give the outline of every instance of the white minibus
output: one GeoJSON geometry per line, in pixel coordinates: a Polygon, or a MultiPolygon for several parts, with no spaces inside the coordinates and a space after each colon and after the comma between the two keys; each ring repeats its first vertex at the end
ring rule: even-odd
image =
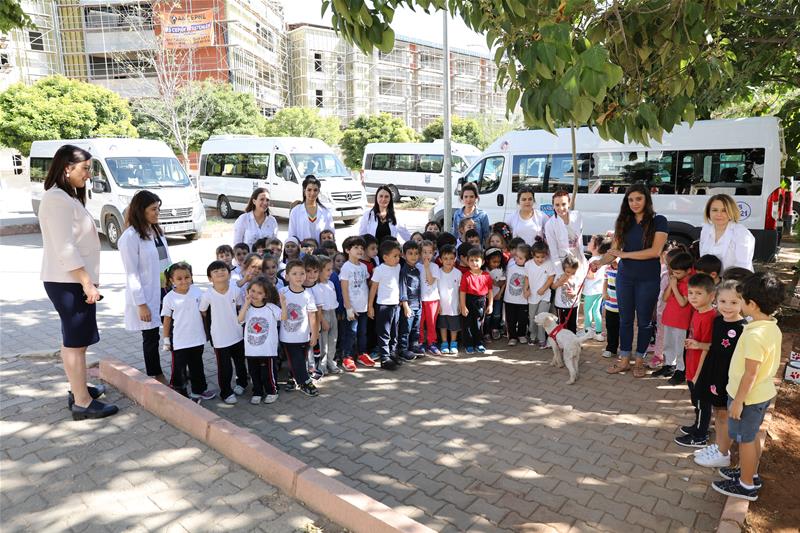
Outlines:
{"type": "Polygon", "coordinates": [[[227,218],[235,217],[235,212],[244,210],[253,190],[260,187],[268,189],[270,194],[270,211],[274,216],[288,218],[291,208],[302,199],[301,183],[307,175],[315,175],[322,183],[319,201],[329,208],[335,220],[351,224],[358,220],[366,206],[366,194],[360,182],[351,176],[348,170],[331,148],[321,140],[309,138],[283,137],[272,138],[240,135],[217,135],[204,142],[201,148],[199,179],[200,196],[206,205],[216,207],[222,217],[227,218]]]}
{"type": "MultiPolygon", "coordinates": [[[[692,127],[685,123],[664,134],[661,143],[653,141],[650,146],[604,140],[593,130],[581,127],[576,133],[579,173],[579,191],[576,207],[584,217],[584,237],[612,230],[627,186],[640,181],[650,187],[656,212],[668,218],[671,239],[689,244],[699,238],[705,205],[711,195],[725,193],[734,197],[740,209],[741,220],[756,237],[755,259],[764,261],[773,259],[777,251],[784,214],[784,191],[781,187],[781,170],[785,160],[785,149],[780,119],[773,117],[741,119],[696,121],[692,127]]],[[[454,187],[457,196],[459,183],[474,182],[478,184],[481,208],[486,211],[491,222],[503,221],[506,215],[516,209],[516,193],[524,186],[533,187],[538,208],[552,216],[552,193],[560,189],[572,190],[573,178],[570,129],[558,129],[555,135],[539,130],[512,131],[497,139],[454,187]]],[[[439,200],[430,213],[432,219],[443,221],[443,201],[439,200]]],[[[461,206],[456,195],[453,200],[454,208],[461,206]]]]}
{"type": "MultiPolygon", "coordinates": [[[[438,140],[430,143],[368,143],[365,148],[363,163],[365,188],[369,194],[373,194],[378,186],[385,184],[391,189],[395,202],[402,196],[439,198],[444,190],[443,159],[444,148],[443,141],[438,140]]],[[[452,163],[451,168],[452,176],[459,177],[481,154],[480,150],[472,145],[460,143],[451,143],[452,163]]]]}
{"type": "Polygon", "coordinates": [[[31,196],[34,213],[38,213],[44,182],[55,152],[63,145],[70,144],[82,148],[92,154],[92,174],[91,183],[87,191],[87,210],[91,213],[100,232],[106,236],[111,246],[115,248],[124,227],[125,213],[134,193],[145,188],[156,194],[162,201],[159,224],[168,237],[183,236],[190,241],[199,237],[206,223],[205,211],[198,194],[184,169],[169,146],[164,141],[124,138],[98,138],[92,139],[37,141],[32,143],[29,161],[29,171],[31,186],[31,196]]]}

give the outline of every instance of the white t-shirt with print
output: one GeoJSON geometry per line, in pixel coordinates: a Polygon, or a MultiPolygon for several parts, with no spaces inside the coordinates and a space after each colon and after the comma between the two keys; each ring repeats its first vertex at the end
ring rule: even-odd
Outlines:
{"type": "Polygon", "coordinates": [[[372,278],[372,282],[379,284],[376,297],[376,304],[381,305],[395,305],[399,304],[400,294],[399,275],[400,277],[400,264],[392,267],[382,264],[373,270],[372,278]]]}
{"type": "Polygon", "coordinates": [[[434,284],[427,284],[427,277],[424,264],[421,262],[416,265],[420,271],[421,276],[421,301],[436,301],[440,299],[438,288],[438,279],[441,274],[440,266],[432,262],[429,263],[429,267],[431,275],[434,279],[434,284]]]}
{"type": "Polygon", "coordinates": [[[250,306],[247,310],[244,325],[244,351],[246,357],[277,357],[279,342],[279,328],[281,309],[272,303],[268,303],[261,307],[250,306]]]}
{"type": "Polygon", "coordinates": [[[172,318],[172,348],[176,350],[204,345],[207,339],[200,309],[200,303],[203,293],[198,287],[191,285],[186,294],[180,294],[173,290],[166,294],[163,300],[161,314],[162,318],[168,316],[172,318]]]}
{"type": "Polygon", "coordinates": [[[366,265],[362,263],[354,264],[347,260],[341,267],[340,277],[340,281],[347,280],[350,304],[353,310],[357,313],[363,313],[367,311],[368,304],[369,288],[367,283],[368,277],[368,269],[366,265]]]}
{"type": "Polygon", "coordinates": [[[305,343],[309,341],[311,335],[309,317],[309,313],[313,313],[317,311],[317,306],[310,290],[304,290],[298,293],[293,291],[287,286],[279,291],[285,297],[288,318],[281,322],[280,335],[280,341],[288,343],[305,343]]]}
{"type": "MultiPolygon", "coordinates": [[[[604,280],[606,268],[606,264],[598,269],[594,275],[594,279],[589,279],[587,276],[585,283],[584,282],[583,294],[587,296],[594,295],[600,295],[603,291],[604,280]]],[[[597,256],[589,259],[588,264],[601,260],[602,256],[597,256]]]]}
{"type": "Polygon", "coordinates": [[[461,282],[462,274],[459,270],[454,267],[449,273],[441,269],[440,276],[437,283],[440,296],[440,314],[446,316],[460,316],[459,305],[460,307],[460,296],[459,291],[461,282]]]}
{"type": "Polygon", "coordinates": [[[551,291],[549,288],[541,297],[537,292],[545,283],[550,276],[556,274],[555,265],[549,260],[544,261],[541,266],[537,265],[534,260],[530,260],[526,263],[525,268],[528,278],[531,294],[528,300],[528,304],[537,304],[542,301],[549,302],[551,297],[551,291]]]}
{"type": "Polygon", "coordinates": [[[524,295],[524,290],[525,280],[527,276],[527,271],[525,266],[520,266],[513,260],[507,265],[506,274],[506,281],[507,279],[504,301],[506,303],[521,305],[528,305],[528,300],[524,295]]]}
{"type": "Polygon", "coordinates": [[[493,282],[493,286],[492,290],[493,296],[496,302],[498,295],[500,291],[499,283],[506,280],[506,275],[502,268],[497,268],[489,271],[491,277],[493,282]]]}
{"type": "Polygon", "coordinates": [[[238,321],[237,307],[241,307],[243,303],[240,288],[236,286],[235,282],[231,282],[227,291],[223,294],[216,291],[213,286],[203,293],[200,304],[200,311],[211,309],[211,335],[214,348],[224,348],[233,345],[243,340],[243,330],[238,321]]]}
{"type": "Polygon", "coordinates": [[[328,280],[326,283],[318,282],[312,289],[312,293],[317,307],[323,310],[336,310],[338,307],[338,301],[336,295],[336,291],[332,281],[328,280]]]}

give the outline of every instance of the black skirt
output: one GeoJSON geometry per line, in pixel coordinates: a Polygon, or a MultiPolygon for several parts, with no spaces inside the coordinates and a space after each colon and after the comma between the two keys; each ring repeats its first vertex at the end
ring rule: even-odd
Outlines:
{"type": "Polygon", "coordinates": [[[99,342],[99,334],[96,319],[96,304],[86,304],[86,297],[80,283],[44,282],[44,288],[60,317],[62,331],[63,347],[76,348],[86,347],[99,342]]]}

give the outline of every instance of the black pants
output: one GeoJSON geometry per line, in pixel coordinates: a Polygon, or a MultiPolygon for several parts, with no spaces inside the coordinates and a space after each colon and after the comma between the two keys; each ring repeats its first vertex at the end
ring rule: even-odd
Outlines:
{"type": "Polygon", "coordinates": [[[693,425],[694,428],[693,437],[700,439],[708,437],[708,431],[712,414],[712,406],[710,402],[702,401],[694,383],[687,380],[686,382],[690,392],[691,401],[694,408],[694,413],[695,417],[693,425]]]}
{"type": "Polygon", "coordinates": [[[606,351],[616,354],[618,352],[619,344],[619,313],[606,310],[605,315],[605,322],[607,338],[607,342],[606,351]]]}
{"type": "Polygon", "coordinates": [[[220,393],[222,400],[233,394],[231,384],[234,368],[236,372],[236,384],[246,389],[248,378],[244,354],[244,345],[242,340],[235,344],[222,348],[215,348],[215,352],[218,368],[218,380],[220,388],[220,393]]]}
{"type": "Polygon", "coordinates": [[[252,392],[253,396],[277,395],[277,372],[276,357],[246,357],[248,367],[253,384],[252,392]]]}
{"type": "Polygon", "coordinates": [[[206,391],[207,387],[207,383],[204,372],[203,355],[204,345],[192,347],[172,351],[172,366],[170,382],[171,387],[182,394],[187,396],[187,377],[191,384],[191,392],[195,394],[200,394],[206,391]]]}
{"type": "Polygon", "coordinates": [[[484,296],[480,296],[469,294],[465,294],[465,302],[468,312],[465,322],[464,333],[464,341],[465,347],[476,347],[482,344],[481,323],[484,316],[487,298],[484,296]]]}
{"type": "Polygon", "coordinates": [[[566,320],[564,328],[577,334],[577,319],[578,311],[577,307],[573,309],[568,321],[566,316],[570,314],[570,308],[561,308],[556,306],[557,313],[559,324],[564,324],[566,320]]]}
{"type": "Polygon", "coordinates": [[[141,330],[142,342],[145,365],[147,375],[152,377],[156,376],[163,375],[163,371],[160,363],[159,344],[160,337],[158,327],[147,330],[141,330]]]}
{"type": "MultiPolygon", "coordinates": [[[[505,303],[506,319],[508,330],[509,339],[517,339],[526,335],[529,319],[529,307],[527,303],[523,304],[505,303]]],[[[535,331],[531,334],[535,338],[535,331]]]]}
{"type": "Polygon", "coordinates": [[[309,343],[284,343],[282,345],[285,351],[290,374],[298,384],[305,384],[311,381],[308,374],[307,363],[307,355],[309,347],[309,343]]]}
{"type": "Polygon", "coordinates": [[[400,316],[400,306],[396,304],[394,305],[385,305],[377,304],[375,307],[375,328],[377,339],[377,352],[380,357],[390,357],[394,355],[397,348],[398,340],[398,331],[400,316]]]}

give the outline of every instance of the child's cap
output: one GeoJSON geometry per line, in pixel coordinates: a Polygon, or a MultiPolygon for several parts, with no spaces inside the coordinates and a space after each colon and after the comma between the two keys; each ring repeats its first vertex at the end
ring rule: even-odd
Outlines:
{"type": "Polygon", "coordinates": [[[491,257],[495,255],[498,255],[502,256],[502,252],[503,251],[498,248],[489,248],[485,253],[485,257],[487,260],[491,257]]]}
{"type": "Polygon", "coordinates": [[[292,236],[290,236],[285,240],[285,244],[290,242],[296,244],[294,245],[300,246],[300,242],[299,241],[296,237],[292,236]]]}

